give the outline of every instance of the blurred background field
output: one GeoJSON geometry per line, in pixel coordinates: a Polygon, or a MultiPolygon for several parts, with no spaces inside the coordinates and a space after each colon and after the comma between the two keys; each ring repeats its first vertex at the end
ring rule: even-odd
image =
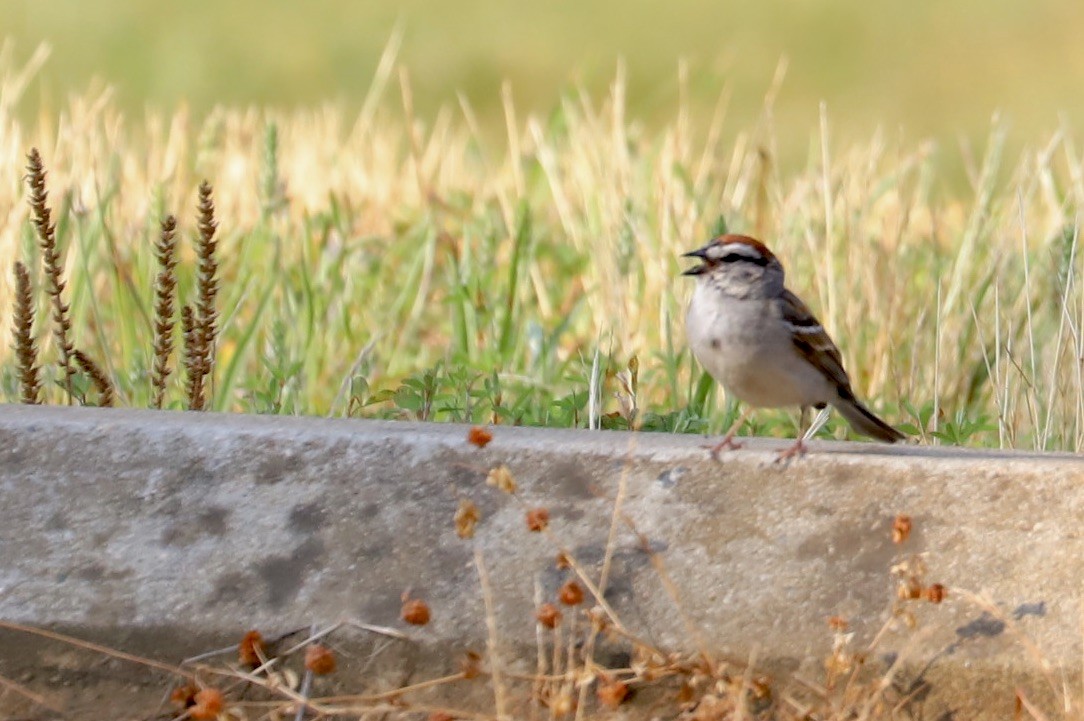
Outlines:
{"type": "MultiPolygon", "coordinates": [[[[838,341],[859,392],[890,419],[923,441],[1060,449],[1084,448],[1084,294],[1079,286],[1078,215],[1084,204],[1084,164],[1079,149],[1082,4],[1060,2],[655,4],[650,2],[256,3],[15,2],[0,0],[5,42],[0,67],[0,319],[12,317],[12,263],[22,258],[32,269],[48,402],[60,402],[39,254],[25,201],[25,153],[38,146],[44,158],[66,271],[75,345],[103,364],[122,405],[149,405],[157,225],[168,212],[180,218],[180,302],[192,302],[195,190],[202,178],[214,184],[219,223],[220,330],[210,407],[218,410],[390,417],[700,432],[719,430],[735,413],[685,350],[682,316],[690,285],[679,256],[724,227],[762,236],[786,262],[791,286],[808,301],[838,341]]],[[[19,398],[8,330],[0,354],[0,399],[19,398]]],[[[759,414],[750,431],[793,435],[792,413],[759,414]]],[[[172,375],[166,406],[184,408],[183,375],[172,375]]],[[[88,377],[78,376],[77,401],[97,402],[88,377]]]]}
{"type": "Polygon", "coordinates": [[[608,88],[619,56],[628,67],[630,116],[658,122],[667,120],[678,92],[677,67],[681,58],[688,62],[690,107],[694,113],[710,113],[721,91],[729,94],[728,131],[748,126],[758,115],[781,58],[788,66],[774,112],[782,152],[790,158],[806,152],[821,100],[827,103],[840,139],[868,137],[878,125],[907,144],[930,137],[949,143],[986,136],[992,114],[999,109],[1009,123],[1012,147],[1055,129],[1063,112],[1074,125],[1084,119],[1084,44],[1079,43],[1084,4],[1070,0],[916,0],[912,2],[825,0],[747,2],[623,0],[489,2],[485,0],[366,2],[323,0],[316,4],[268,0],[191,0],[181,3],[148,3],[131,0],[0,0],[0,34],[14,39],[25,57],[43,40],[53,47],[53,56],[19,112],[31,118],[41,97],[53,108],[97,77],[115,85],[119,107],[130,112],[188,104],[199,117],[217,104],[285,108],[337,101],[353,112],[360,106],[383,48],[397,25],[404,33],[399,60],[410,69],[418,112],[427,117],[464,93],[486,128],[499,127],[500,83],[509,79],[521,111],[547,112],[573,82],[596,94],[608,88]]]}

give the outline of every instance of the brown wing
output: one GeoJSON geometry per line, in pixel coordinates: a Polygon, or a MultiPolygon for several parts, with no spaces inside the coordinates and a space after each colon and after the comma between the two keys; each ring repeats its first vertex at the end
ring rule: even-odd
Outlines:
{"type": "Polygon", "coordinates": [[[806,359],[841,389],[850,389],[850,382],[842,363],[840,351],[808,307],[796,296],[788,290],[784,290],[782,308],[783,319],[791,329],[795,346],[806,359]]]}

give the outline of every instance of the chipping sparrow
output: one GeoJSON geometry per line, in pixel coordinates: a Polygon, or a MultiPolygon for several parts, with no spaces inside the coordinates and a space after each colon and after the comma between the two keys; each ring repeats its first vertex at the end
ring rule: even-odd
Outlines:
{"type": "MultiPolygon", "coordinates": [[[[682,274],[697,277],[697,285],[686,315],[686,330],[689,347],[703,366],[726,390],[749,407],[801,406],[803,425],[809,407],[823,409],[827,404],[835,407],[858,433],[889,443],[903,440],[905,436],[878,418],[855,398],[837,347],[805,304],[784,286],[784,269],[774,254],[762,243],[748,236],[729,234],[715,238],[701,248],[684,255],[703,261],[682,274]]],[[[714,457],[723,449],[739,447],[732,438],[751,410],[747,408],[720,442],[711,448],[714,457]]],[[[781,454],[781,459],[806,451],[801,433],[796,444],[781,454]]]]}

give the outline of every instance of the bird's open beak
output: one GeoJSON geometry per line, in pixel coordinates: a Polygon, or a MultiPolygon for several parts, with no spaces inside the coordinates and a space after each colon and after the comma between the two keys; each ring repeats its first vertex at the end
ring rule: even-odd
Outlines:
{"type": "MultiPolygon", "coordinates": [[[[695,276],[703,273],[709,268],[706,262],[694,266],[682,272],[682,275],[689,276],[695,276]]],[[[699,249],[685,253],[681,257],[693,257],[705,260],[707,256],[706,246],[699,249]]]]}

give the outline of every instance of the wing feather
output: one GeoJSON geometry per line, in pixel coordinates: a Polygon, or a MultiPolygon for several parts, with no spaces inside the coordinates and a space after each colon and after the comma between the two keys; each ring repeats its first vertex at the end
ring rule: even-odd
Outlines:
{"type": "Polygon", "coordinates": [[[829,379],[841,389],[850,390],[849,378],[843,366],[840,351],[809,308],[795,295],[790,290],[784,290],[782,308],[783,319],[791,330],[794,344],[803,357],[822,372],[829,379]]]}

